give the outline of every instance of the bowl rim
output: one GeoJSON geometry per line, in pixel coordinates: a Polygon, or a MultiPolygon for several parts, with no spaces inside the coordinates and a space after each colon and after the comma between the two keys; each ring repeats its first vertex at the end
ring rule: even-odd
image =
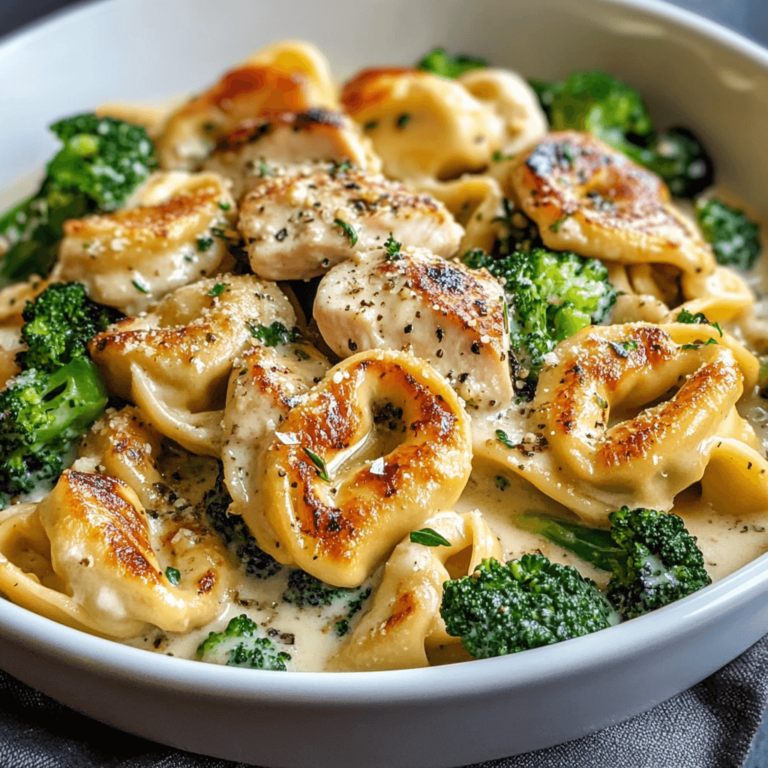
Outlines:
{"type": "MultiPolygon", "coordinates": [[[[508,656],[425,668],[361,672],[293,672],[286,674],[260,670],[244,670],[159,654],[73,629],[0,598],[0,637],[20,641],[37,652],[83,670],[96,670],[139,682],[143,687],[169,689],[233,702],[294,703],[312,707],[327,707],[330,701],[359,706],[384,697],[390,705],[451,700],[461,685],[462,698],[488,695],[553,681],[595,667],[609,665],[667,638],[705,629],[724,613],[755,598],[768,587],[768,553],[691,596],[649,614],[587,636],[508,656]]],[[[710,19],[660,0],[589,0],[607,8],[621,7],[649,20],[660,20],[717,44],[768,72],[768,48],[710,19]]],[[[81,0],[0,37],[0,61],[13,56],[15,51],[40,30],[69,17],[83,18],[116,4],[119,0],[81,0]]],[[[120,0],[124,3],[143,0],[120,0]]]]}

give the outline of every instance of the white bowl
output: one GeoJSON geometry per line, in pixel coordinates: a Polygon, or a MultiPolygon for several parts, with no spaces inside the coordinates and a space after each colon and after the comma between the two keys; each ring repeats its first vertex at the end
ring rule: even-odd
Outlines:
{"type": "MultiPolygon", "coordinates": [[[[183,749],[266,766],[357,768],[364,766],[455,766],[549,746],[619,722],[686,689],[737,656],[768,631],[768,560],[765,556],[718,583],[672,606],[594,635],[508,657],[413,671],[341,674],[281,673],[240,670],[157,655],[85,635],[0,600],[0,667],[72,707],[118,727],[183,749]]],[[[254,0],[116,0],[80,8],[13,37],[0,45],[3,119],[0,123],[0,189],[42,165],[53,147],[43,127],[56,118],[110,100],[159,100],[199,88],[264,43],[289,36],[318,43],[342,78],[365,65],[411,62],[435,44],[479,54],[530,76],[558,77],[574,69],[602,68],[628,80],[644,94],[660,123],[679,123],[695,128],[714,155],[719,181],[768,216],[765,174],[768,164],[768,52],[718,26],[662,3],[597,0],[472,0],[394,0],[366,4],[353,0],[258,2],[254,0]]]]}

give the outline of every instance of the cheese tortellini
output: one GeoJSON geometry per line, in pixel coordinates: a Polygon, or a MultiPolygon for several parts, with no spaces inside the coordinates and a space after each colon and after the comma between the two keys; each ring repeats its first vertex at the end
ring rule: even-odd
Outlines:
{"type": "Polygon", "coordinates": [[[211,621],[221,613],[227,584],[227,556],[220,542],[208,531],[172,523],[158,536],[153,534],[145,512],[135,493],[123,482],[107,475],[66,471],[51,494],[38,505],[21,505],[21,509],[10,508],[0,519],[0,587],[13,601],[70,626],[110,637],[131,637],[150,624],[172,632],[183,632],[211,621]],[[181,581],[173,586],[165,572],[164,563],[178,570],[181,581]]]}
{"type": "Polygon", "coordinates": [[[289,301],[275,284],[265,283],[252,276],[220,275],[179,289],[159,303],[150,313],[121,321],[95,337],[90,345],[91,355],[103,374],[111,391],[141,407],[156,429],[192,452],[215,456],[220,455],[222,414],[226,384],[235,359],[252,344],[259,326],[268,326],[277,320],[289,328],[295,325],[295,315],[289,301]]]}

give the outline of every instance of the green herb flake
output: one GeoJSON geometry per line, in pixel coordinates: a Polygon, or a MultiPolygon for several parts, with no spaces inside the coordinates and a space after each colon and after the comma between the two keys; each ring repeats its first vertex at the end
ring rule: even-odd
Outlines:
{"type": "Polygon", "coordinates": [[[178,586],[181,578],[181,574],[179,570],[172,567],[168,567],[165,572],[166,577],[172,586],[178,586]]]}
{"type": "Polygon", "coordinates": [[[199,252],[204,252],[208,250],[213,244],[213,239],[209,237],[198,237],[196,241],[196,247],[199,252]]]}
{"type": "Polygon", "coordinates": [[[508,160],[514,159],[515,155],[512,154],[504,155],[501,150],[495,150],[492,155],[492,162],[502,162],[508,160]]]}
{"type": "Polygon", "coordinates": [[[679,312],[676,318],[676,322],[687,324],[702,324],[709,325],[717,330],[720,336],[723,337],[723,332],[721,327],[718,323],[709,321],[703,313],[699,312],[695,314],[690,313],[688,310],[684,309],[679,312]]]}
{"type": "Polygon", "coordinates": [[[274,321],[271,325],[267,326],[253,323],[248,323],[248,327],[252,337],[257,339],[263,343],[266,347],[274,347],[280,344],[286,344],[296,341],[299,336],[298,329],[294,328],[289,330],[288,328],[278,321],[274,321]]]}
{"type": "Polygon", "coordinates": [[[638,350],[640,345],[635,341],[628,341],[624,342],[608,342],[609,345],[618,356],[622,358],[627,358],[630,352],[638,350]]]}
{"type": "Polygon", "coordinates": [[[608,403],[598,394],[596,394],[596,399],[599,407],[604,410],[608,407],[608,403]]]}
{"type": "Polygon", "coordinates": [[[349,240],[351,247],[355,246],[358,240],[357,234],[353,227],[341,219],[336,218],[334,221],[335,224],[340,227],[349,240]]]}
{"type": "Polygon", "coordinates": [[[504,431],[499,429],[495,431],[496,439],[506,447],[513,450],[516,446],[504,431]]]}
{"type": "Polygon", "coordinates": [[[149,294],[149,289],[138,281],[134,279],[132,282],[133,286],[142,294],[149,294]]]}
{"type": "Polygon", "coordinates": [[[680,348],[683,350],[696,350],[704,346],[715,345],[719,344],[715,339],[711,338],[705,342],[697,344],[683,344],[680,348]]]}
{"type": "Polygon", "coordinates": [[[353,164],[348,161],[344,161],[339,163],[333,163],[330,171],[330,174],[334,177],[345,174],[350,171],[354,169],[353,164]]]}
{"type": "Polygon", "coordinates": [[[558,233],[560,228],[565,221],[573,215],[572,213],[567,213],[556,221],[549,227],[550,231],[555,232],[553,233],[558,233]]]}
{"type": "Polygon", "coordinates": [[[303,446],[303,450],[313,463],[317,469],[317,473],[320,478],[321,479],[326,482],[330,482],[330,478],[327,472],[325,461],[310,449],[303,446]]]}
{"type": "Polygon", "coordinates": [[[404,129],[405,127],[411,119],[411,115],[408,113],[403,113],[397,117],[396,124],[397,128],[400,130],[404,129]]]}
{"type": "Polygon", "coordinates": [[[229,211],[231,208],[231,204],[225,201],[218,201],[218,206],[221,210],[225,211],[229,211]]]}
{"type": "Polygon", "coordinates": [[[369,131],[375,129],[378,125],[378,121],[375,120],[367,122],[364,126],[364,130],[369,131]]]}
{"type": "Polygon", "coordinates": [[[499,490],[504,491],[509,487],[509,480],[503,476],[497,475],[495,478],[495,485],[499,490]]]}
{"type": "Polygon", "coordinates": [[[219,297],[230,284],[224,283],[218,283],[211,288],[206,294],[213,297],[219,297]]]}
{"type": "Polygon", "coordinates": [[[417,531],[410,532],[410,542],[430,547],[446,546],[449,547],[453,545],[441,535],[432,529],[428,528],[424,528],[417,531]]]}
{"type": "Polygon", "coordinates": [[[272,172],[266,162],[264,158],[261,158],[260,163],[260,177],[265,178],[263,177],[273,176],[272,172]]]}
{"type": "Polygon", "coordinates": [[[400,260],[402,257],[400,251],[402,244],[394,239],[391,231],[387,240],[384,245],[387,253],[385,260],[391,262],[400,260]]]}

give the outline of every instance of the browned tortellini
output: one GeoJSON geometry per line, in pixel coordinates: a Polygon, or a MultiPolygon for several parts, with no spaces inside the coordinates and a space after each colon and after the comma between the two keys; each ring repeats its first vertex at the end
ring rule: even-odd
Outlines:
{"type": "Polygon", "coordinates": [[[382,581],[375,594],[371,608],[362,618],[337,654],[329,661],[332,669],[359,671],[425,667],[432,661],[463,660],[471,658],[461,647],[460,640],[447,634],[440,612],[444,581],[470,575],[484,558],[502,558],[501,545],[479,512],[468,513],[442,512],[426,519],[422,525],[440,534],[451,546],[428,547],[405,539],[396,548],[387,561],[382,581]]]}
{"type": "Polygon", "coordinates": [[[103,374],[110,391],[138,405],[158,431],[194,453],[219,457],[221,445],[221,426],[227,381],[235,359],[254,343],[258,327],[278,322],[291,329],[296,319],[291,304],[276,284],[263,282],[252,276],[221,275],[179,289],[165,298],[147,314],[123,320],[96,336],[89,345],[91,356],[103,374]]]}
{"type": "Polygon", "coordinates": [[[313,46],[306,43],[289,41],[273,44],[257,52],[239,67],[228,72],[214,85],[182,106],[170,116],[157,142],[159,160],[162,168],[193,170],[199,167],[219,140],[237,128],[243,121],[265,115],[274,115],[286,112],[304,112],[316,106],[332,110],[339,105],[328,64],[322,54],[313,46]]]}
{"type": "Polygon", "coordinates": [[[590,134],[572,131],[550,133],[516,161],[510,172],[509,181],[515,201],[536,224],[546,247],[558,250],[569,250],[583,256],[629,264],[670,264],[688,274],[705,275],[713,272],[716,265],[712,251],[695,226],[672,205],[669,189],[658,176],[590,134]]]}
{"type": "Polygon", "coordinates": [[[172,290],[215,272],[227,255],[227,236],[238,215],[226,181],[215,173],[191,174],[175,172],[154,174],[136,193],[125,209],[107,214],[97,214],[67,221],[57,263],[51,280],[83,282],[92,300],[130,314],[145,310],[172,290]]]}
{"type": "Polygon", "coordinates": [[[69,626],[109,637],[124,638],[135,636],[152,625],[171,632],[185,632],[213,621],[223,610],[227,585],[227,555],[217,537],[201,527],[188,522],[167,522],[159,531],[153,532],[143,508],[135,493],[121,481],[105,475],[65,471],[54,490],[38,505],[26,504],[10,508],[0,515],[0,590],[13,602],[69,626]],[[173,567],[181,576],[175,585],[165,571],[173,567]]]}
{"type": "Polygon", "coordinates": [[[521,475],[540,490],[590,522],[604,525],[610,512],[624,505],[670,510],[677,494],[703,478],[711,457],[716,456],[727,438],[740,442],[752,455],[756,466],[763,462],[753,429],[734,408],[744,389],[755,386],[759,362],[738,341],[708,325],[674,323],[662,326],[640,323],[585,329],[558,345],[543,368],[531,408],[512,414],[508,421],[475,425],[475,456],[521,475]],[[670,399],[664,399],[673,388],[680,387],[670,399]],[[504,439],[493,431],[501,429],[504,439]]]}
{"type": "Polygon", "coordinates": [[[78,458],[73,467],[80,471],[90,471],[108,475],[122,481],[134,491],[145,508],[155,508],[160,498],[159,488],[165,487],[157,464],[162,448],[162,437],[152,426],[147,418],[137,407],[128,405],[119,410],[109,408],[82,439],[78,451],[78,458]]]}
{"type": "Polygon", "coordinates": [[[382,160],[385,174],[398,179],[451,179],[465,172],[476,172],[488,166],[496,152],[516,152],[545,135],[547,123],[534,93],[522,78],[510,72],[488,69],[466,74],[454,80],[441,77],[425,71],[403,68],[375,68],[362,71],[344,86],[341,97],[345,109],[365,130],[382,160]]]}
{"type": "Polygon", "coordinates": [[[405,534],[422,523],[432,510],[453,506],[463,490],[471,470],[471,440],[469,422],[462,403],[445,379],[426,363],[400,351],[370,351],[357,354],[331,369],[304,401],[290,410],[259,460],[257,489],[242,514],[261,547],[281,563],[295,565],[325,582],[344,587],[360,586],[405,534]]]}

